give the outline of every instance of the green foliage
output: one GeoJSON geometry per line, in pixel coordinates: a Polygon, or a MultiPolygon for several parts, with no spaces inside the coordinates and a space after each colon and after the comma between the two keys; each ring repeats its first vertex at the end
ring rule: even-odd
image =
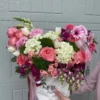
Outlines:
{"type": "Polygon", "coordinates": [[[16,62],[16,58],[15,55],[12,59],[11,57],[11,62],[16,62]]]}
{"type": "Polygon", "coordinates": [[[17,29],[25,28],[24,27],[24,26],[19,24],[18,26],[17,24],[17,29]]]}
{"type": "Polygon", "coordinates": [[[94,38],[93,41],[95,44],[99,44],[98,43],[94,38]]]}
{"type": "Polygon", "coordinates": [[[51,63],[45,60],[41,57],[36,57],[36,56],[32,58],[33,61],[36,68],[40,70],[40,69],[45,70],[49,69],[48,68],[48,65],[51,63]]]}
{"type": "Polygon", "coordinates": [[[24,54],[25,46],[26,45],[22,46],[19,48],[20,53],[23,54],[24,54]]]}
{"type": "Polygon", "coordinates": [[[21,28],[25,25],[26,25],[26,26],[30,31],[33,27],[33,25],[29,19],[22,18],[16,17],[12,18],[14,19],[23,23],[24,23],[24,25],[17,25],[17,28],[21,28]]]}
{"type": "Polygon", "coordinates": [[[18,65],[15,69],[16,74],[17,73],[20,73],[20,67],[18,65]]]}
{"type": "Polygon", "coordinates": [[[41,43],[42,47],[48,47],[46,46],[50,47],[53,47],[54,49],[54,44],[52,40],[48,38],[43,38],[39,40],[41,43]]]}
{"type": "Polygon", "coordinates": [[[74,47],[73,48],[76,52],[80,50],[79,49],[74,42],[69,42],[70,45],[74,47]]]}

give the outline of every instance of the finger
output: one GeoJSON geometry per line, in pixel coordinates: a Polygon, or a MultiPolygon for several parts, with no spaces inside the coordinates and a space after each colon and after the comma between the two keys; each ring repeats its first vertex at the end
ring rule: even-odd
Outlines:
{"type": "Polygon", "coordinates": [[[56,88],[54,91],[54,92],[59,98],[63,98],[64,96],[64,95],[60,93],[56,88]]]}

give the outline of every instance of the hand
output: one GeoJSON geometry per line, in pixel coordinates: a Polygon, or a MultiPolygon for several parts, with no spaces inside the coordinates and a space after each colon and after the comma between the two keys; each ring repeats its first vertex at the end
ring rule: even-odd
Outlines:
{"type": "Polygon", "coordinates": [[[59,98],[61,100],[71,100],[67,97],[66,97],[56,89],[55,88],[54,92],[59,98]]]}

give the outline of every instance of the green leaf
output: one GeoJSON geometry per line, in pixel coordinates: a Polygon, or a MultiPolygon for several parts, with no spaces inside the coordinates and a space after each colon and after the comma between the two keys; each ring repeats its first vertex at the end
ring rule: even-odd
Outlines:
{"type": "Polygon", "coordinates": [[[15,71],[16,73],[20,73],[20,67],[18,66],[14,69],[17,69],[15,71]]]}
{"type": "Polygon", "coordinates": [[[99,44],[98,43],[94,38],[93,41],[95,44],[99,44]]]}
{"type": "Polygon", "coordinates": [[[11,57],[11,62],[16,62],[16,58],[15,55],[12,59],[11,57]]]}
{"type": "Polygon", "coordinates": [[[20,29],[25,27],[22,25],[17,25],[17,27],[15,28],[20,29]]]}
{"type": "Polygon", "coordinates": [[[97,53],[96,49],[94,52],[97,53]]]}
{"type": "Polygon", "coordinates": [[[16,17],[12,18],[14,19],[21,22],[31,24],[30,20],[28,19],[16,17]]]}
{"type": "Polygon", "coordinates": [[[39,40],[41,43],[42,47],[48,47],[46,46],[50,47],[53,47],[54,49],[54,44],[52,40],[49,38],[43,38],[39,40]]]}
{"type": "Polygon", "coordinates": [[[26,45],[22,46],[19,48],[21,54],[24,54],[25,46],[26,45]]]}
{"type": "Polygon", "coordinates": [[[69,42],[70,45],[74,47],[73,48],[76,52],[80,50],[79,49],[74,42],[69,42]]]}
{"type": "Polygon", "coordinates": [[[33,57],[33,61],[36,68],[40,70],[42,69],[43,70],[47,70],[50,63],[51,62],[49,62],[45,60],[41,57],[33,57]]]}

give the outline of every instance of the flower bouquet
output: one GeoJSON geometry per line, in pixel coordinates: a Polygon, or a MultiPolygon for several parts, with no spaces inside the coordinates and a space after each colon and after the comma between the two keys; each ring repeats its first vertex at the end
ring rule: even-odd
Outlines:
{"type": "Polygon", "coordinates": [[[8,29],[7,34],[9,39],[7,49],[15,56],[10,61],[15,62],[19,65],[16,68],[16,72],[20,74],[21,77],[27,77],[28,79],[28,84],[29,92],[28,99],[31,100],[36,100],[38,97],[38,100],[57,100],[57,98],[53,92],[53,89],[56,88],[66,96],[70,96],[70,92],[72,91],[72,87],[73,83],[75,85],[75,89],[77,90],[82,81],[85,77],[85,72],[87,68],[86,64],[90,61],[92,57],[92,53],[96,52],[96,48],[95,44],[97,44],[96,39],[95,41],[94,35],[91,31],[86,29],[83,25],[75,26],[71,24],[67,24],[65,28],[56,27],[55,31],[50,31],[46,33],[43,32],[43,29],[38,28],[34,28],[30,20],[28,18],[28,20],[24,18],[13,18],[16,20],[21,22],[21,24],[19,24],[8,29]]]}

